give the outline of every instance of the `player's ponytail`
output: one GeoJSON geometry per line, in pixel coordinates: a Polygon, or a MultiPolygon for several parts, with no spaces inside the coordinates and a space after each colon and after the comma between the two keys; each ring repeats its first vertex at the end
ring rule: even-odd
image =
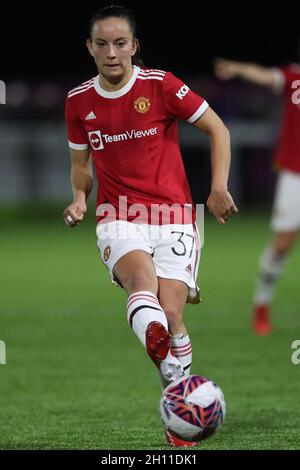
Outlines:
{"type": "MultiPolygon", "coordinates": [[[[89,34],[91,39],[92,34],[92,30],[94,25],[97,21],[112,17],[125,19],[129,25],[134,39],[136,39],[136,22],[134,13],[129,9],[122,6],[116,5],[110,5],[105,7],[104,7],[95,12],[90,21],[89,28],[89,34]]],[[[137,66],[144,67],[144,64],[140,54],[140,46],[138,42],[138,47],[136,52],[132,59],[132,63],[137,66]]]]}
{"type": "Polygon", "coordinates": [[[145,68],[145,65],[142,58],[140,54],[140,45],[138,40],[138,45],[137,50],[135,54],[132,59],[132,64],[138,66],[142,68],[145,68]]]}

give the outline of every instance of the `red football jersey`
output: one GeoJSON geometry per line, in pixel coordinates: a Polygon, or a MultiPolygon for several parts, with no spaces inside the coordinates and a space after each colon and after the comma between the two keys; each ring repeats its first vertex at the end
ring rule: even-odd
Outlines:
{"type": "MultiPolygon", "coordinates": [[[[116,209],[118,218],[122,218],[118,211],[119,203],[119,196],[126,196],[128,205],[139,204],[146,206],[150,214],[152,204],[178,205],[193,204],[179,146],[178,127],[178,118],[193,123],[204,113],[208,106],[207,102],[171,73],[159,70],[134,67],[130,80],[122,89],[112,92],[105,91],[100,85],[99,75],[69,92],[66,102],[66,118],[70,148],[80,150],[90,148],[96,171],[98,182],[97,207],[106,202],[112,204],[116,209]]],[[[133,220],[139,213],[132,215],[127,220],[133,220]]]]}
{"type": "Polygon", "coordinates": [[[284,107],[281,130],[275,154],[275,162],[280,169],[285,169],[296,173],[300,173],[300,65],[293,64],[288,66],[277,69],[284,89],[284,107]]]}

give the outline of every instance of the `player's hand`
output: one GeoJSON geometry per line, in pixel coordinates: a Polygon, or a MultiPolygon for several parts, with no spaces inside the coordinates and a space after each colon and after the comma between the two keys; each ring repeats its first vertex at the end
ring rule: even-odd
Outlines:
{"type": "Polygon", "coordinates": [[[87,211],[87,206],[85,202],[83,201],[76,201],[71,204],[64,210],[63,215],[65,225],[69,226],[70,227],[74,227],[78,225],[80,221],[82,221],[87,211]]]}
{"type": "Polygon", "coordinates": [[[216,219],[220,224],[225,224],[234,214],[238,212],[238,210],[230,194],[227,190],[212,190],[209,197],[207,201],[207,207],[209,211],[216,219]]]}
{"type": "Polygon", "coordinates": [[[227,80],[235,78],[238,74],[239,70],[239,64],[236,62],[227,60],[220,58],[218,58],[214,60],[214,70],[217,77],[222,80],[227,80]]]}

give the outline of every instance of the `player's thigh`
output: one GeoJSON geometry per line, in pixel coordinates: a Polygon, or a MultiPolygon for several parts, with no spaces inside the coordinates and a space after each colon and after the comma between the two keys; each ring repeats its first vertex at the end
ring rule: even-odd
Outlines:
{"type": "Polygon", "coordinates": [[[149,242],[137,224],[132,223],[125,221],[114,221],[106,223],[99,223],[96,230],[97,234],[97,244],[101,257],[102,261],[108,270],[113,284],[119,284],[129,292],[134,288],[140,290],[157,290],[157,281],[152,259],[153,248],[150,246],[149,242]]]}
{"type": "Polygon", "coordinates": [[[131,293],[140,290],[148,290],[152,292],[156,295],[158,288],[158,282],[152,258],[150,254],[142,250],[132,250],[121,257],[116,263],[113,268],[113,274],[122,287],[129,293],[131,293]]]}
{"type": "Polygon", "coordinates": [[[159,286],[158,295],[159,301],[169,321],[177,321],[183,319],[184,310],[186,303],[188,292],[188,286],[183,282],[179,280],[160,278],[158,278],[158,282],[159,286]]]}

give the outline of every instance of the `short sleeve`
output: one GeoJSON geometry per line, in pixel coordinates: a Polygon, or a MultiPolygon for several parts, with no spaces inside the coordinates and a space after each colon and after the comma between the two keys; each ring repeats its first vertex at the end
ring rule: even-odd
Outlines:
{"type": "Polygon", "coordinates": [[[83,150],[88,149],[89,145],[87,139],[85,131],[78,117],[74,112],[72,108],[71,98],[67,97],[65,107],[65,116],[67,129],[68,141],[70,148],[76,150],[83,150]]]}
{"type": "Polygon", "coordinates": [[[205,99],[191,90],[186,84],[169,72],[168,71],[163,81],[163,86],[164,100],[167,112],[172,116],[179,118],[193,124],[201,116],[209,106],[205,99]]]}

